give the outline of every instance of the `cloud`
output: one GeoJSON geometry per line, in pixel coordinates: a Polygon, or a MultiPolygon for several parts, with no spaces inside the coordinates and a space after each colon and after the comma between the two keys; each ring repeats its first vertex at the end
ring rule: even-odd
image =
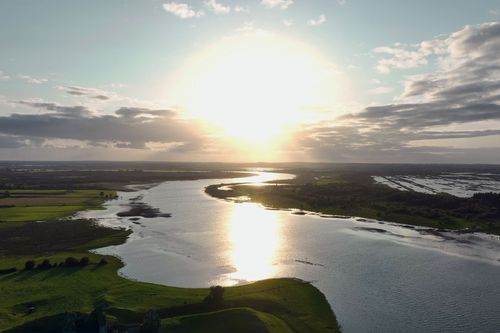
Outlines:
{"type": "MultiPolygon", "coordinates": [[[[435,70],[423,74],[408,76],[404,83],[404,91],[392,104],[371,106],[354,113],[344,115],[332,121],[303,127],[297,135],[297,141],[293,145],[315,157],[323,160],[387,162],[500,162],[500,56],[500,23],[485,23],[475,26],[469,26],[441,38],[422,42],[410,48],[420,56],[399,56],[406,46],[400,44],[393,49],[378,50],[406,64],[407,58],[418,59],[423,54],[435,70]],[[473,149],[468,148],[463,142],[475,143],[478,147],[473,149]],[[492,147],[481,145],[485,136],[492,147]]],[[[369,92],[384,92],[379,87],[369,92]]],[[[401,67],[401,64],[388,67],[401,67]]]]}
{"type": "Polygon", "coordinates": [[[313,26],[319,26],[325,23],[326,21],[326,17],[323,13],[316,18],[314,19],[310,19],[307,23],[308,25],[313,26]]]}
{"type": "Polygon", "coordinates": [[[26,143],[24,142],[19,138],[15,136],[1,135],[0,136],[0,149],[8,149],[19,148],[25,146],[26,143]]]}
{"type": "Polygon", "coordinates": [[[294,23],[292,19],[286,19],[282,20],[283,25],[287,26],[288,27],[292,26],[294,23]]]}
{"type": "Polygon", "coordinates": [[[39,109],[43,109],[49,111],[53,111],[61,116],[70,117],[83,117],[91,115],[92,113],[87,107],[83,106],[62,106],[55,103],[34,101],[26,101],[20,100],[22,101],[14,101],[15,103],[26,106],[39,109]]]}
{"type": "Polygon", "coordinates": [[[112,98],[112,94],[108,92],[98,89],[94,88],[90,88],[78,86],[60,86],[57,88],[64,91],[68,94],[75,96],[82,96],[87,97],[92,99],[103,100],[108,100],[112,98]]]}
{"type": "Polygon", "coordinates": [[[204,3],[207,8],[214,13],[218,15],[221,14],[228,14],[231,10],[231,8],[230,7],[217,2],[216,0],[205,0],[204,3]]]}
{"type": "Polygon", "coordinates": [[[200,17],[204,15],[204,12],[200,10],[201,11],[196,11],[189,5],[185,3],[169,2],[170,3],[163,4],[163,6],[164,10],[182,19],[196,18],[200,17]]]}
{"type": "Polygon", "coordinates": [[[430,55],[438,55],[446,53],[447,40],[435,39],[434,40],[424,41],[415,45],[409,45],[397,43],[393,46],[384,46],[375,48],[373,53],[380,54],[389,55],[389,58],[384,58],[379,60],[376,66],[377,71],[385,74],[390,72],[392,68],[401,69],[405,69],[414,68],[428,64],[430,55]]]}
{"type": "Polygon", "coordinates": [[[36,84],[40,84],[48,82],[48,79],[42,78],[35,78],[31,76],[22,74],[18,74],[20,75],[17,75],[17,78],[28,83],[36,84]]]}
{"type": "Polygon", "coordinates": [[[273,8],[286,9],[293,4],[293,0],[262,0],[261,3],[263,5],[269,8],[273,8]]]}
{"type": "Polygon", "coordinates": [[[0,116],[0,146],[18,147],[23,141],[25,146],[47,142],[71,142],[73,146],[76,141],[92,146],[111,146],[115,148],[123,147],[141,149],[147,149],[148,145],[156,147],[178,147],[184,145],[200,148],[203,144],[203,136],[200,129],[196,123],[188,123],[178,118],[176,113],[170,110],[123,107],[108,115],[99,115],[83,106],[65,106],[50,102],[18,101],[16,103],[45,111],[44,113],[14,114],[6,116],[0,116]]]}

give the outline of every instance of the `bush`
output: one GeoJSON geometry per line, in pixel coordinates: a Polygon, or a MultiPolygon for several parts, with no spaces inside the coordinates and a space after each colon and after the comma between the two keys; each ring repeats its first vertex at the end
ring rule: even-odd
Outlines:
{"type": "Polygon", "coordinates": [[[52,265],[51,265],[49,260],[48,259],[44,259],[42,263],[38,265],[37,264],[37,269],[48,269],[52,268],[52,265]]]}
{"type": "Polygon", "coordinates": [[[24,270],[29,271],[34,269],[35,267],[35,262],[32,260],[28,260],[30,261],[26,261],[25,264],[24,270]]]}
{"type": "Polygon", "coordinates": [[[105,265],[109,263],[103,258],[102,258],[99,263],[99,265],[105,265]]]}
{"type": "Polygon", "coordinates": [[[89,258],[87,257],[82,257],[80,260],[79,264],[82,266],[87,266],[90,262],[89,258]]]}
{"type": "Polygon", "coordinates": [[[79,266],[79,262],[76,258],[72,257],[68,257],[65,259],[64,266],[67,267],[74,267],[79,266]]]}

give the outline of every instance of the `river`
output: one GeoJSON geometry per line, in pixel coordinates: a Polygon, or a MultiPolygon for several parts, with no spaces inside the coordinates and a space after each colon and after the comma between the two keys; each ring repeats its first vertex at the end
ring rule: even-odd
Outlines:
{"type": "Polygon", "coordinates": [[[325,218],[316,214],[296,215],[291,211],[271,210],[254,203],[236,203],[212,198],[203,192],[207,185],[242,181],[256,183],[272,180],[288,179],[290,175],[265,172],[260,172],[258,176],[240,179],[180,181],[168,182],[134,192],[119,192],[120,198],[106,203],[105,209],[82,212],[78,216],[98,219],[103,225],[132,228],[133,233],[125,244],[100,249],[96,252],[119,256],[126,263],[120,273],[132,279],[181,287],[204,287],[217,284],[228,286],[273,277],[296,277],[310,281],[325,294],[345,332],[500,332],[500,239],[496,236],[477,234],[460,235],[453,233],[435,234],[394,224],[356,218],[325,218]],[[142,195],[142,201],[167,213],[171,213],[173,217],[144,219],[137,221],[117,217],[116,213],[125,210],[130,199],[142,195]]]}

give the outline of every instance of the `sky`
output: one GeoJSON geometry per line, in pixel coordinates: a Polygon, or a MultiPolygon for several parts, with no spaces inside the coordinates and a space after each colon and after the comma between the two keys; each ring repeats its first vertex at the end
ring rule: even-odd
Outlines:
{"type": "Polygon", "coordinates": [[[1,0],[0,8],[0,160],[123,160],[268,162],[285,161],[400,163],[500,163],[500,1],[446,0],[436,1],[362,0],[163,0],[59,0],[1,0]]]}

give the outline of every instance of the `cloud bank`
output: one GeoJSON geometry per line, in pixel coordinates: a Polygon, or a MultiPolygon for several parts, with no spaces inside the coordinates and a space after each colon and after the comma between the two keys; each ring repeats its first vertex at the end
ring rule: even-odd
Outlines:
{"type": "MultiPolygon", "coordinates": [[[[404,91],[394,104],[371,106],[355,113],[344,115],[334,121],[303,128],[296,143],[318,159],[344,161],[358,161],[455,162],[459,161],[472,162],[480,160],[500,163],[500,76],[500,23],[485,23],[475,26],[468,26],[441,39],[425,41],[417,45],[407,47],[401,44],[394,47],[383,47],[375,49],[375,53],[382,53],[390,56],[379,61],[376,68],[381,72],[417,67],[433,62],[437,69],[426,73],[407,77],[404,83],[404,91]],[[491,137],[489,141],[499,143],[491,147],[480,146],[480,139],[487,136],[491,137]],[[461,139],[473,146],[476,141],[477,148],[471,149],[458,145],[454,139],[461,139]]],[[[386,93],[381,89],[376,89],[371,93],[386,93]]]]}
{"type": "MultiPolygon", "coordinates": [[[[281,148],[294,160],[307,160],[345,162],[483,162],[500,163],[500,56],[500,23],[490,22],[464,28],[453,33],[412,45],[398,44],[376,48],[373,53],[378,57],[375,67],[381,73],[419,68],[421,74],[408,76],[404,79],[402,93],[389,104],[369,106],[326,122],[304,125],[296,130],[291,140],[281,148]]],[[[212,153],[218,149],[230,155],[230,143],[208,148],[214,133],[207,133],[199,124],[181,119],[173,110],[130,107],[121,107],[108,114],[102,114],[86,106],[61,104],[35,100],[16,100],[9,103],[37,110],[0,116],[0,149],[63,147],[104,147],[118,151],[129,149],[148,151],[167,151],[212,153]]],[[[113,94],[93,88],[70,85],[57,87],[68,95],[100,100],[113,99],[113,94]]],[[[377,86],[366,93],[387,95],[392,88],[381,84],[380,80],[371,80],[377,86]]],[[[170,10],[180,10],[181,16],[192,17],[191,7],[174,7],[170,10]]],[[[279,7],[280,1],[274,1],[274,6],[279,7]]]]}
{"type": "Polygon", "coordinates": [[[42,113],[16,114],[0,117],[0,148],[15,148],[25,146],[45,146],[50,145],[51,140],[58,140],[60,146],[65,140],[73,145],[76,140],[83,146],[97,146],[113,148],[123,148],[146,149],[152,145],[177,148],[184,147],[201,148],[201,137],[195,124],[180,120],[175,112],[168,110],[153,110],[145,108],[125,107],[120,108],[110,115],[97,115],[91,110],[84,106],[65,106],[47,102],[17,101],[16,103],[43,111],[42,113]]]}

